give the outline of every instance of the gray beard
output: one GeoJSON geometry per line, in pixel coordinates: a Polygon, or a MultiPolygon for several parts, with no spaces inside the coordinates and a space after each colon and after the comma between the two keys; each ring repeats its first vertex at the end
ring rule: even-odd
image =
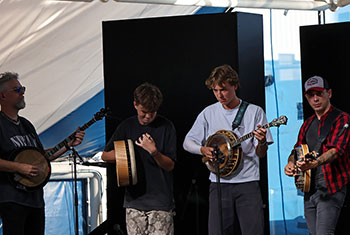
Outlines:
{"type": "Polygon", "coordinates": [[[24,109],[26,105],[24,100],[20,101],[19,102],[15,104],[16,109],[19,110],[24,109]]]}

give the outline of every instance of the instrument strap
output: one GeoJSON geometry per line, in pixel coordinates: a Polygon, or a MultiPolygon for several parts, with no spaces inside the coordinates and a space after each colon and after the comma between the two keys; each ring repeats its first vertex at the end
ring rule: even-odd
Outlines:
{"type": "Polygon", "coordinates": [[[333,121],[342,113],[342,111],[336,108],[334,108],[331,113],[327,116],[324,124],[321,130],[320,137],[319,135],[318,141],[314,149],[317,153],[320,153],[322,143],[323,143],[330,132],[333,121]]]}
{"type": "Polygon", "coordinates": [[[242,101],[242,102],[239,109],[233,122],[232,123],[232,131],[238,127],[241,122],[247,107],[249,104],[248,102],[244,101],[242,101]]]}

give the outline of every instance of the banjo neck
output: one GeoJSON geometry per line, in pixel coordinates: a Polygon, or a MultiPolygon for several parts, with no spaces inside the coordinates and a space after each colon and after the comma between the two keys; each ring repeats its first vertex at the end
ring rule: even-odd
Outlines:
{"type": "MultiPolygon", "coordinates": [[[[254,135],[253,131],[245,135],[240,137],[241,138],[238,138],[231,143],[231,148],[234,148],[239,145],[244,141],[248,139],[253,137],[254,135]]],[[[269,127],[274,126],[276,125],[272,122],[270,123],[268,123],[262,126],[261,128],[271,128],[269,127]]]]}
{"type": "Polygon", "coordinates": [[[66,147],[68,151],[68,143],[73,140],[75,139],[75,134],[79,131],[84,131],[97,121],[100,120],[107,114],[108,110],[104,109],[101,109],[99,113],[98,111],[91,120],[86,123],[76,131],[62,141],[58,144],[49,150],[45,153],[45,156],[50,159],[50,157],[60,150],[61,148],[66,147]]]}

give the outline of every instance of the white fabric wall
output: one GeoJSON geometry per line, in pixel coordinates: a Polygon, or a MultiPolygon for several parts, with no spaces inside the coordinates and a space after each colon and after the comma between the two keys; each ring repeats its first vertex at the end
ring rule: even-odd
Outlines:
{"type": "Polygon", "coordinates": [[[19,73],[22,85],[26,86],[27,90],[25,95],[27,107],[19,113],[31,120],[37,129],[39,134],[74,110],[86,101],[103,89],[102,28],[102,21],[124,19],[193,14],[199,7],[189,7],[122,3],[111,1],[104,3],[100,1],[84,2],[44,0],[0,0],[0,72],[11,71],[19,73]]]}

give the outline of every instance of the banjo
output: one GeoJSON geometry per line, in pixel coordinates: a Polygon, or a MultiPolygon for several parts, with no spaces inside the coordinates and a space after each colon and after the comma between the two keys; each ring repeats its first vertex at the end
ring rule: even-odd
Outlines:
{"type": "MultiPolygon", "coordinates": [[[[294,178],[296,187],[302,191],[303,192],[308,192],[310,191],[311,183],[311,169],[305,170],[307,171],[301,171],[297,169],[299,168],[295,166],[295,174],[296,174],[294,178]]],[[[307,144],[302,144],[294,149],[294,158],[295,162],[298,161],[309,161],[315,159],[318,155],[315,151],[309,152],[309,149],[307,144]]]]}
{"type": "MultiPolygon", "coordinates": [[[[219,173],[220,177],[225,177],[230,175],[237,169],[240,164],[242,160],[242,150],[240,144],[244,141],[254,136],[253,131],[241,137],[237,138],[236,134],[231,131],[225,130],[219,130],[214,134],[209,137],[206,142],[205,146],[214,148],[218,154],[218,161],[211,160],[207,157],[202,157],[202,162],[206,164],[208,170],[216,174],[217,174],[217,164],[219,164],[219,173]]],[[[287,121],[288,120],[286,116],[281,116],[277,119],[274,119],[273,121],[262,126],[262,128],[278,127],[281,125],[286,125],[287,121]]]]}
{"type": "MultiPolygon", "coordinates": [[[[26,191],[34,191],[41,188],[45,186],[49,179],[51,174],[51,165],[49,159],[58,151],[63,147],[67,146],[67,144],[75,138],[76,131],[69,136],[61,142],[51,149],[45,152],[45,153],[34,147],[25,147],[19,148],[12,152],[9,159],[15,162],[29,164],[37,166],[39,170],[37,176],[32,177],[28,177],[18,173],[10,173],[8,174],[10,182],[17,188],[26,191]]],[[[93,119],[83,125],[79,130],[83,131],[88,128],[97,121],[102,119],[106,115],[108,111],[102,108],[100,111],[95,114],[93,119]]]]}

